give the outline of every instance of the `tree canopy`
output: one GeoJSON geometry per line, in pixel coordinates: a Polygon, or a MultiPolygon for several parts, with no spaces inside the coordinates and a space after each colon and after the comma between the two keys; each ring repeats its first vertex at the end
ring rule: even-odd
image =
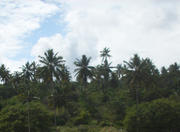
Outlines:
{"type": "Polygon", "coordinates": [[[13,73],[2,63],[0,67],[0,78],[1,82],[0,87],[0,131],[7,132],[17,132],[22,131],[41,132],[65,131],[65,130],[69,131],[73,129],[79,131],[89,131],[96,127],[96,131],[103,131],[107,128],[108,131],[116,129],[120,129],[126,132],[176,132],[180,131],[179,122],[180,124],[180,65],[176,62],[167,67],[157,68],[150,58],[143,58],[136,54],[135,54],[128,60],[117,62],[115,66],[111,61],[111,57],[110,49],[106,47],[99,53],[102,60],[96,65],[91,65],[92,58],[82,54],[81,58],[76,58],[74,62],[75,69],[74,70],[75,75],[73,78],[71,71],[60,53],[56,53],[53,49],[49,49],[39,56],[39,62],[27,62],[21,67],[21,71],[16,71],[13,73]]]}

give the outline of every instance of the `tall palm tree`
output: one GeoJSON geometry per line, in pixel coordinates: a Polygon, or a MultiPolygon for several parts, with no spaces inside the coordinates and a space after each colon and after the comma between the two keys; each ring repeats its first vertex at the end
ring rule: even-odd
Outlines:
{"type": "MultiPolygon", "coordinates": [[[[139,97],[139,90],[138,92],[141,82],[141,81],[144,77],[142,69],[143,65],[142,61],[138,55],[136,53],[133,58],[131,58],[129,62],[124,61],[125,65],[126,63],[125,67],[128,69],[125,69],[125,74],[127,78],[128,81],[127,81],[129,85],[130,88],[131,86],[131,90],[136,92],[132,92],[135,94],[136,104],[136,108],[138,111],[139,97]]],[[[135,131],[139,132],[139,126],[138,113],[137,111],[136,119],[137,125],[137,130],[135,131]]]]}
{"type": "Polygon", "coordinates": [[[152,62],[149,58],[143,59],[141,59],[136,53],[132,59],[128,62],[124,61],[125,63],[125,68],[123,68],[125,75],[128,81],[129,86],[132,90],[136,91],[135,93],[136,103],[139,104],[139,89],[142,88],[142,84],[145,88],[152,85],[152,83],[156,83],[155,80],[159,74],[159,72],[155,67],[152,62]]]}
{"type": "Polygon", "coordinates": [[[132,90],[136,90],[135,91],[136,104],[139,104],[139,95],[138,90],[140,86],[140,83],[144,77],[142,69],[143,65],[142,61],[138,55],[136,53],[133,58],[131,58],[129,62],[124,61],[125,65],[127,69],[125,69],[125,74],[127,78],[129,86],[130,86],[132,90]]]}
{"type": "MultiPolygon", "coordinates": [[[[157,74],[158,76],[158,71],[153,64],[149,58],[143,59],[141,59],[136,53],[133,58],[131,58],[129,62],[124,61],[125,65],[123,69],[126,77],[127,78],[127,82],[132,91],[134,91],[136,102],[136,108],[137,108],[140,101],[139,100],[139,96],[140,88],[142,88],[142,85],[145,86],[144,84],[152,85],[153,84],[150,84],[154,82],[153,77],[154,79],[157,74]]],[[[138,115],[139,113],[137,111],[137,124],[138,122],[138,115]]],[[[138,128],[137,126],[137,131],[139,131],[138,128]]]]}
{"type": "Polygon", "coordinates": [[[31,132],[30,121],[30,116],[29,107],[30,99],[29,101],[30,95],[30,88],[29,84],[31,80],[32,82],[33,78],[33,67],[32,69],[33,63],[31,63],[27,62],[26,64],[22,66],[22,74],[21,72],[24,81],[25,81],[26,86],[26,90],[27,94],[24,95],[28,97],[25,98],[27,98],[28,108],[28,132],[31,132]]]}
{"type": "Polygon", "coordinates": [[[108,53],[110,53],[110,49],[105,47],[101,52],[100,50],[100,55],[102,58],[102,62],[103,62],[112,56],[108,53]]]}
{"type": "Polygon", "coordinates": [[[91,71],[93,67],[91,66],[89,66],[89,65],[91,58],[92,57],[87,58],[86,55],[82,55],[82,56],[81,60],[77,59],[76,60],[74,63],[77,68],[74,70],[76,72],[75,76],[77,76],[77,80],[82,82],[83,84],[87,84],[88,77],[90,80],[92,76],[92,71],[91,71]]]}
{"type": "Polygon", "coordinates": [[[112,64],[108,62],[108,58],[112,57],[111,56],[110,53],[110,49],[105,47],[101,52],[100,50],[100,57],[102,57],[102,60],[103,64],[102,62],[101,66],[103,70],[103,74],[105,81],[105,82],[109,82],[108,81],[110,74],[112,71],[111,69],[116,67],[112,67],[111,65],[112,64]]]}
{"type": "Polygon", "coordinates": [[[47,81],[51,83],[53,82],[53,78],[56,77],[54,78],[59,79],[57,74],[59,73],[56,71],[60,71],[62,67],[64,61],[62,56],[58,56],[58,53],[54,53],[53,49],[51,49],[47,50],[44,54],[44,56],[39,56],[40,60],[39,60],[43,65],[42,69],[42,73],[44,73],[45,72],[48,78],[47,81]]]}
{"type": "MultiPolygon", "coordinates": [[[[52,92],[51,96],[54,97],[55,97],[54,95],[55,93],[54,82],[53,78],[55,77],[58,81],[59,79],[59,74],[58,76],[59,70],[60,72],[64,61],[62,56],[58,56],[58,53],[54,53],[53,49],[51,49],[47,50],[44,54],[44,56],[39,56],[40,60],[39,60],[43,65],[43,67],[41,69],[41,73],[44,75],[46,75],[46,79],[47,83],[50,83],[50,86],[52,90],[52,92]]],[[[56,106],[54,106],[55,112],[55,117],[54,121],[56,127],[57,124],[56,123],[56,106]]]]}

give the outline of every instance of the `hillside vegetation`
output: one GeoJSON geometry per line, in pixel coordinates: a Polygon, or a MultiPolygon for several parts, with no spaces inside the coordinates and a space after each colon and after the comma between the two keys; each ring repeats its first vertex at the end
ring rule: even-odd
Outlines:
{"type": "Polygon", "coordinates": [[[1,82],[0,89],[0,132],[84,132],[180,132],[180,67],[178,63],[171,64],[169,67],[163,67],[159,69],[154,65],[150,58],[142,58],[135,53],[133,57],[126,61],[120,62],[114,67],[111,62],[110,48],[105,48],[99,53],[102,59],[97,66],[90,66],[91,58],[83,54],[81,58],[77,58],[74,63],[75,69],[74,71],[75,77],[71,76],[70,69],[67,67],[66,62],[60,54],[61,53],[56,53],[51,49],[47,50],[43,55],[39,56],[39,62],[28,62],[21,67],[21,72],[17,72],[11,73],[7,67],[3,64],[0,67],[0,78],[1,82]],[[72,77],[77,80],[73,81],[72,77]]]}

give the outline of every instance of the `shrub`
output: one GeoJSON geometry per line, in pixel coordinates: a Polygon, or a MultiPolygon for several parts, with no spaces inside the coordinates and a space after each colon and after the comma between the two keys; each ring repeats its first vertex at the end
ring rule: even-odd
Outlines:
{"type": "Polygon", "coordinates": [[[180,130],[180,125],[179,127],[180,121],[180,103],[177,103],[173,101],[171,101],[167,99],[160,99],[148,103],[144,103],[137,106],[139,107],[134,106],[128,110],[124,121],[124,125],[127,131],[130,132],[137,132],[135,131],[139,130],[139,132],[171,132],[171,131],[175,132],[179,132],[180,130]]]}
{"type": "MultiPolygon", "coordinates": [[[[3,132],[27,132],[28,130],[28,109],[27,104],[17,103],[19,104],[12,105],[8,105],[1,110],[0,115],[0,131],[3,132]]],[[[49,132],[51,127],[52,127],[51,119],[50,115],[44,106],[40,103],[35,102],[31,102],[29,105],[30,121],[31,131],[34,132],[49,132]]]]}

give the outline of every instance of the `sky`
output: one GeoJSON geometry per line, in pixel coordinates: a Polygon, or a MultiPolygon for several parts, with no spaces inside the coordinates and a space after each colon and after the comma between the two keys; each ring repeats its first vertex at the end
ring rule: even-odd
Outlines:
{"type": "Polygon", "coordinates": [[[113,65],[121,64],[125,60],[129,60],[136,52],[143,58],[147,57],[151,58],[154,64],[159,68],[163,66],[167,66],[175,62],[180,62],[180,0],[0,0],[0,64],[4,64],[12,71],[20,70],[20,67],[28,61],[38,61],[38,56],[43,54],[46,50],[52,48],[62,56],[63,56],[66,61],[67,66],[72,70],[74,67],[73,62],[84,54],[92,57],[91,65],[96,65],[101,63],[99,52],[105,47],[110,48],[112,57],[111,60],[113,65]]]}

